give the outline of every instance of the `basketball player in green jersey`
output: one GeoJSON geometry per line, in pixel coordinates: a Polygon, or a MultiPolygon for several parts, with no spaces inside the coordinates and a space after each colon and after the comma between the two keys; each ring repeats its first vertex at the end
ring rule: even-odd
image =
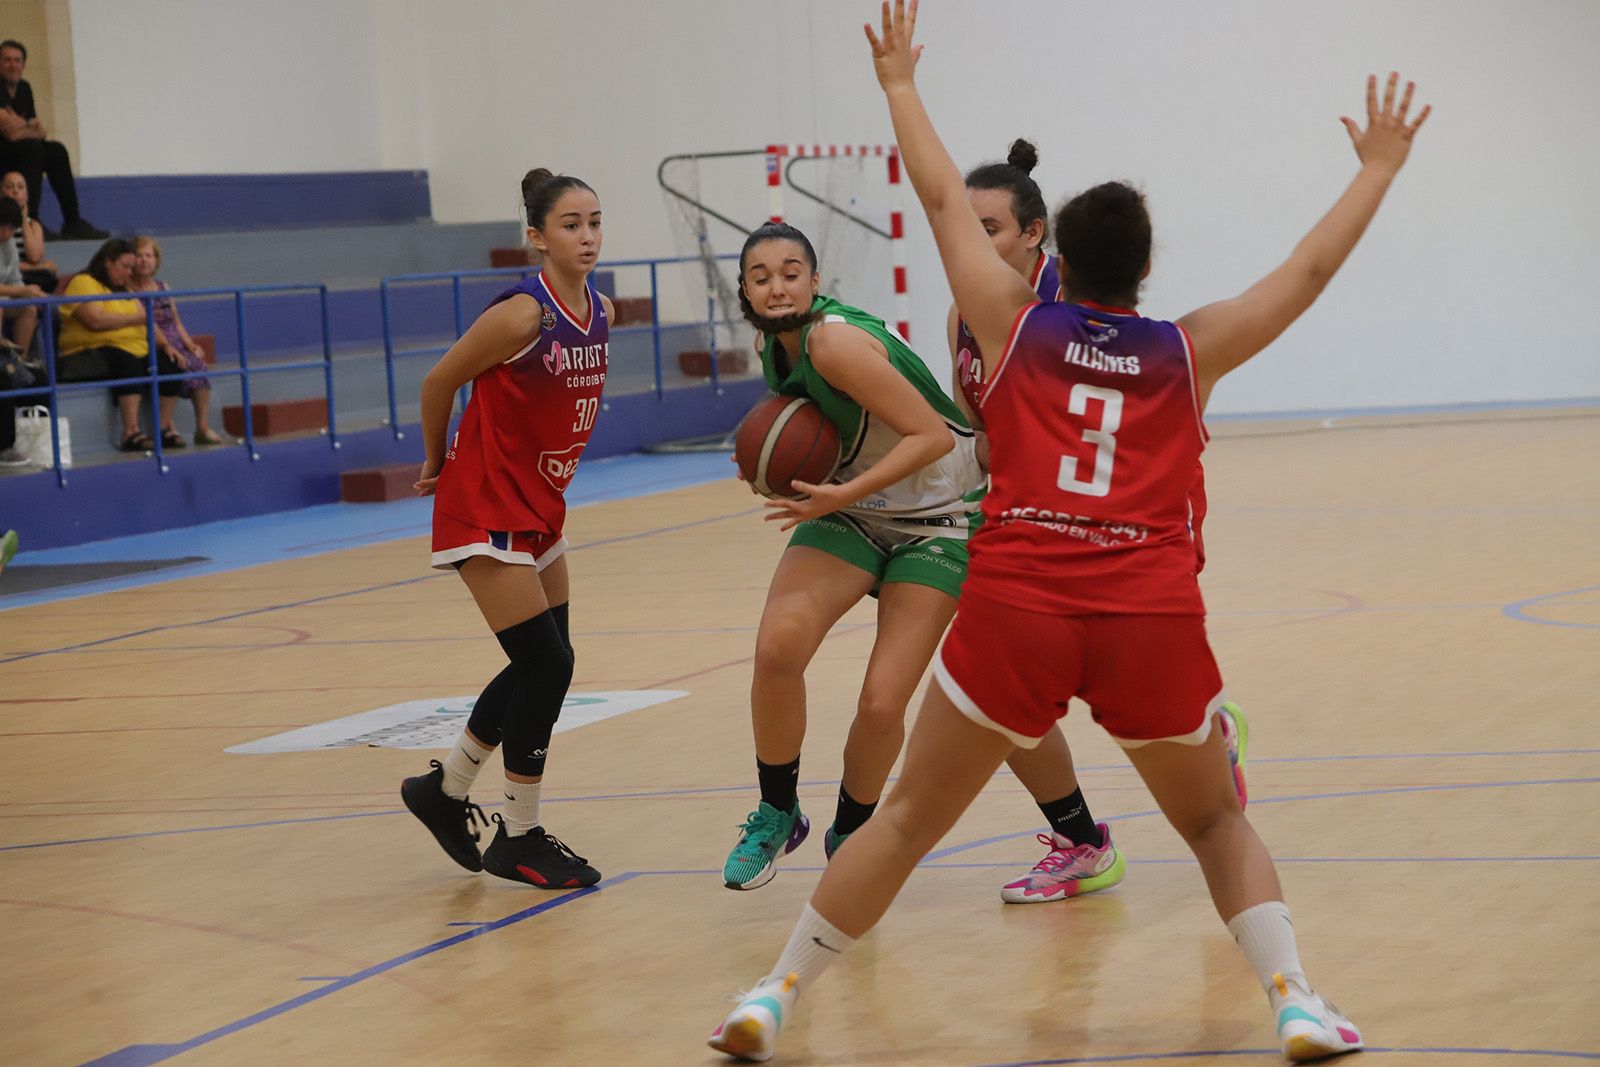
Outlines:
{"type": "Polygon", "coordinates": [[[810,830],[797,799],[799,757],[806,724],[805,670],[834,623],[866,595],[878,598],[877,633],[844,754],[844,770],[835,821],[824,837],[827,855],[871,815],[903,742],[905,710],[953,614],[966,568],[966,540],[984,484],[971,429],[920,358],[879,318],[819,294],[816,255],[805,234],[785,224],[767,224],[748,238],[740,258],[740,299],[745,315],[756,327],[766,382],[776,394],[810,397],[839,430],[842,442],[840,468],[829,485],[795,484],[806,497],[772,501],[767,518],[795,531],[773,576],[757,637],[751,703],[761,801],[748,818],[722,872],[731,889],[754,889],[772,880],[779,856],[798,847],[810,830]]]}

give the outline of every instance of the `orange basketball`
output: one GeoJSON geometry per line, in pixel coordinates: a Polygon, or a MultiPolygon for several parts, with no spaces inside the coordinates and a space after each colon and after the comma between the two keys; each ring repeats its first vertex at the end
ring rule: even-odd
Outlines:
{"type": "Polygon", "coordinates": [[[832,477],[840,458],[841,439],[837,429],[814,401],[803,397],[774,396],[762,400],[742,420],[736,432],[735,455],[741,477],[752,485],[759,494],[772,498],[797,496],[790,483],[796,480],[813,484],[824,484],[832,477]]]}

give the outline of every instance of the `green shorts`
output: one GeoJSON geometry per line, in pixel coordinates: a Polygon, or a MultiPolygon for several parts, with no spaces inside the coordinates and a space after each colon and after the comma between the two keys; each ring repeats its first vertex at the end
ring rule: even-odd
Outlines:
{"type": "Polygon", "coordinates": [[[835,513],[801,523],[792,534],[789,544],[818,549],[872,574],[878,579],[872,595],[885,583],[903,582],[930,586],[958,599],[969,563],[966,539],[907,534],[857,516],[835,513]]]}

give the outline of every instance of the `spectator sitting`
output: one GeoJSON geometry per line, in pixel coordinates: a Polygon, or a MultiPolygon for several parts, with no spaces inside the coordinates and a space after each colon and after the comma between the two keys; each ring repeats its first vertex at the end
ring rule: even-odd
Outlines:
{"type": "MultiPolygon", "coordinates": [[[[182,366],[190,374],[204,372],[206,365],[202,351],[186,330],[171,297],[162,297],[152,301],[158,344],[163,354],[182,366]]],[[[163,259],[159,242],[151,236],[139,236],[132,239],[136,252],[135,266],[129,289],[135,292],[164,292],[170,287],[155,278],[163,259]]],[[[208,426],[211,382],[203,377],[182,381],[183,395],[190,397],[193,403],[196,429],[193,440],[197,445],[223,443],[224,438],[208,426]]],[[[163,440],[178,434],[168,409],[163,406],[163,440]]]]}
{"type": "MultiPolygon", "coordinates": [[[[23,279],[13,237],[22,225],[22,210],[11,200],[0,196],[0,298],[14,299],[47,295],[36,285],[26,284],[23,279]]],[[[39,306],[12,305],[5,308],[3,316],[6,326],[14,330],[13,342],[25,354],[28,350],[38,323],[39,306]]]]}
{"type": "MultiPolygon", "coordinates": [[[[57,361],[57,381],[62,383],[149,377],[149,338],[144,307],[136,298],[61,304],[62,324],[57,361]]],[[[115,237],[101,245],[83,272],[72,276],[64,295],[83,296],[126,292],[133,273],[136,255],[132,242],[115,237]]],[[[122,420],[121,451],[140,452],[153,447],[153,440],[140,430],[140,398],[148,389],[147,381],[111,386],[122,420]]],[[[183,383],[178,380],[160,382],[162,416],[159,425],[168,425],[183,383]]],[[[182,367],[158,350],[157,367],[161,374],[182,374],[182,367]]],[[[182,448],[185,443],[181,435],[163,432],[162,443],[165,448],[182,448]]]]}
{"type": "Polygon", "coordinates": [[[11,170],[0,177],[0,195],[17,202],[23,213],[23,224],[16,234],[15,239],[24,282],[38,286],[49,293],[54,291],[59,283],[55,262],[46,258],[43,227],[30,213],[26,180],[20,171],[11,170]]]}
{"type": "Polygon", "coordinates": [[[22,77],[26,64],[28,50],[19,41],[8,39],[0,42],[0,158],[6,168],[20,171],[26,179],[30,203],[36,212],[41,205],[43,180],[47,175],[63,215],[61,236],[70,239],[105,239],[109,233],[92,225],[81,216],[68,151],[60,142],[48,139],[47,132],[38,119],[32,88],[22,77]]]}

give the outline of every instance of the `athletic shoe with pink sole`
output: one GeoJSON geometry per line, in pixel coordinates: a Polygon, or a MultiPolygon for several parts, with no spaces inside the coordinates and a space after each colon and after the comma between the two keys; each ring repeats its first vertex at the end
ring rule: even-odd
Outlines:
{"type": "Polygon", "coordinates": [[[1240,707],[1232,702],[1224,702],[1216,717],[1227,745],[1236,791],[1242,811],[1246,806],[1248,797],[1244,769],[1249,733],[1248,721],[1240,707]]]}
{"type": "Polygon", "coordinates": [[[1002,899],[1009,903],[1043,903],[1096,892],[1110,887],[1121,881],[1125,873],[1125,859],[1113,843],[1109,826],[1100,822],[1096,827],[1102,836],[1103,845],[1077,844],[1056,832],[1038,835],[1039,842],[1049,847],[1049,852],[1024,876],[1004,885],[1001,890],[1002,899]]]}
{"type": "Polygon", "coordinates": [[[1363,1038],[1353,1023],[1333,1005],[1317,994],[1280,975],[1274,975],[1274,986],[1269,992],[1269,1000],[1275,1013],[1277,1031],[1284,1057],[1291,1062],[1309,1062],[1363,1049],[1363,1038]]]}

